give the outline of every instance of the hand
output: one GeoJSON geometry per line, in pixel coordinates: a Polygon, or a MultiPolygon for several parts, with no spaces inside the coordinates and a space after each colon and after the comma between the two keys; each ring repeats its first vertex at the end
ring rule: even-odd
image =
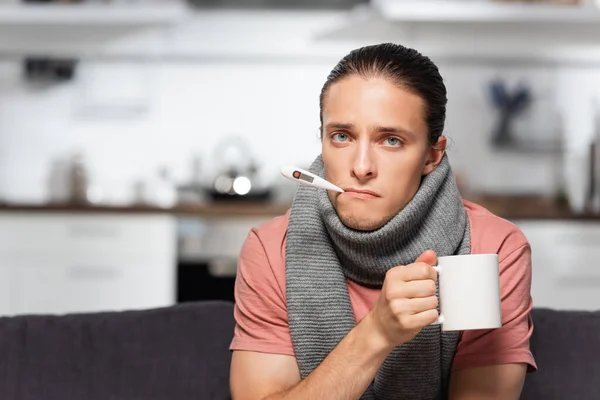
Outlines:
{"type": "Polygon", "coordinates": [[[380,296],[375,306],[371,311],[370,316],[377,332],[383,337],[386,345],[392,348],[411,340],[420,332],[422,328],[436,321],[438,314],[437,309],[438,299],[435,293],[436,289],[435,282],[438,274],[432,266],[436,264],[437,257],[434,251],[429,250],[421,254],[413,264],[395,267],[387,271],[380,296]]]}

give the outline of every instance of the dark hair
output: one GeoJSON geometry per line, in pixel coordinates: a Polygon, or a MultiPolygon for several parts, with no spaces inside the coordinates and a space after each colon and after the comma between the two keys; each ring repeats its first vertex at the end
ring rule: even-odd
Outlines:
{"type": "Polygon", "coordinates": [[[425,101],[425,117],[428,128],[430,144],[435,144],[443,131],[446,117],[447,91],[437,66],[427,57],[412,49],[396,44],[384,43],[360,48],[352,51],[347,55],[336,65],[327,78],[320,95],[320,115],[321,127],[323,123],[323,103],[329,86],[342,78],[353,75],[359,75],[363,77],[387,77],[400,86],[420,96],[425,101]]]}

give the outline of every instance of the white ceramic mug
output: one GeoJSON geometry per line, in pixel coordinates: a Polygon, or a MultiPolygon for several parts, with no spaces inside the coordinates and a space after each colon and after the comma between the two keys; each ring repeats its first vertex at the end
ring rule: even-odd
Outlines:
{"type": "Polygon", "coordinates": [[[498,328],[502,326],[502,320],[498,255],[494,254],[472,254],[464,255],[438,257],[438,264],[434,268],[438,271],[440,315],[435,324],[440,324],[443,331],[486,329],[498,328]]]}

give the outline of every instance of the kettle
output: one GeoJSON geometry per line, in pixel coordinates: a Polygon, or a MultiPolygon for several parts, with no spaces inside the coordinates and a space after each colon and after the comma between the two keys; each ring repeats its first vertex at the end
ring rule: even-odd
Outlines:
{"type": "Polygon", "coordinates": [[[211,186],[209,190],[209,193],[213,199],[266,199],[270,197],[271,190],[267,188],[260,188],[257,175],[258,170],[258,166],[256,161],[249,150],[249,145],[242,137],[231,135],[223,138],[216,146],[214,152],[216,159],[214,164],[217,170],[211,186]]]}

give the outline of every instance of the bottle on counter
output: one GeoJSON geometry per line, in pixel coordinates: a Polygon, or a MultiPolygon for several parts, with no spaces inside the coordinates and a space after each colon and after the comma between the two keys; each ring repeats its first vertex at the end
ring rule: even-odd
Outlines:
{"type": "Polygon", "coordinates": [[[594,131],[589,148],[588,193],[586,200],[586,211],[592,213],[600,213],[600,107],[598,106],[598,102],[594,102],[594,106],[593,110],[594,116],[594,131]]]}
{"type": "Polygon", "coordinates": [[[78,152],[73,156],[70,168],[69,178],[70,184],[70,203],[78,205],[89,205],[88,192],[88,173],[83,153],[78,152]]]}
{"type": "Polygon", "coordinates": [[[48,179],[48,201],[52,204],[63,204],[69,202],[71,196],[70,189],[70,160],[60,157],[52,160],[51,162],[48,179]]]}
{"type": "Polygon", "coordinates": [[[592,140],[593,148],[593,176],[594,194],[592,204],[592,211],[595,213],[600,213],[600,109],[596,107],[595,112],[595,131],[594,136],[592,140]]]}
{"type": "Polygon", "coordinates": [[[158,168],[157,175],[153,181],[150,189],[151,191],[151,202],[155,205],[162,208],[170,208],[176,205],[178,201],[178,198],[176,185],[168,169],[165,166],[158,168]]]}

